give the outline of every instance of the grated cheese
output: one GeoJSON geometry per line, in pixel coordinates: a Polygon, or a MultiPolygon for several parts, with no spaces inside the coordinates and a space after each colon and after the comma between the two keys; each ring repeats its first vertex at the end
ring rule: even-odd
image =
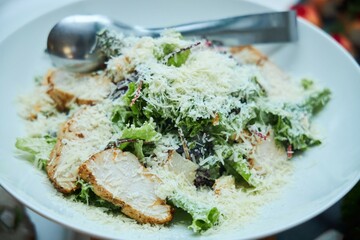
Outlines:
{"type": "MultiPolygon", "coordinates": [[[[187,41],[179,37],[177,33],[168,30],[158,39],[117,36],[121,43],[120,56],[111,56],[103,73],[93,76],[58,72],[57,87],[77,98],[97,100],[94,106],[80,107],[74,102],[68,114],[57,112],[55,103],[48,95],[46,86],[38,87],[31,95],[22,98],[22,117],[29,120],[30,135],[44,135],[58,131],[65,122],[70,129],[59,131],[58,140],[61,144],[60,164],[56,158],[51,158],[48,165],[57,165],[54,177],[58,184],[66,188],[75,188],[78,177],[78,167],[93,155],[104,150],[110,141],[116,141],[122,134],[122,127],[135,129],[135,125],[114,126],[111,121],[111,112],[114,106],[132,107],[141,99],[148,105],[142,110],[159,112],[163,118],[172,120],[175,126],[185,119],[190,119],[194,122],[209,119],[214,126],[225,126],[221,133],[226,140],[235,143],[226,147],[215,142],[213,146],[214,154],[198,159],[191,155],[186,159],[175,152],[185,141],[182,130],[177,134],[170,132],[161,135],[160,139],[153,142],[155,146],[151,154],[140,161],[146,163],[147,170],[162,182],[154,186],[148,182],[144,184],[154,195],[150,194],[151,200],[179,198],[183,198],[192,203],[189,207],[196,212],[197,208],[215,207],[221,212],[218,224],[203,234],[205,235],[241,227],[253,219],[260,207],[278,196],[284,184],[289,181],[293,166],[287,159],[286,151],[275,144],[274,131],[270,126],[257,123],[247,125],[261,104],[263,110],[291,118],[301,119],[291,130],[294,135],[310,131],[309,115],[295,108],[290,115],[283,107],[286,102],[296,103],[302,100],[304,93],[302,89],[274,65],[263,57],[259,59],[246,51],[237,57],[226,52],[210,48],[206,41],[187,41]],[[213,187],[214,191],[204,188],[197,189],[193,182],[198,168],[219,163],[223,165],[229,156],[225,156],[227,152],[231,152],[231,159],[236,164],[250,166],[242,171],[251,177],[245,180],[255,187],[247,188],[236,185],[233,177],[224,175],[217,179],[213,187]],[[129,106],[120,98],[111,100],[108,95],[114,86],[109,79],[116,83],[130,78],[135,74],[138,87],[129,106]],[[177,67],[167,63],[170,58],[185,49],[191,50],[186,61],[177,67]],[[175,52],[159,58],[166,43],[176,46],[175,52]],[[267,95],[265,100],[242,102],[241,98],[250,98],[254,95],[261,96],[263,89],[267,95]],[[240,113],[234,113],[233,109],[238,109],[240,113]],[[80,132],[82,137],[76,136],[80,132]]],[[[134,207],[148,214],[154,214],[148,209],[141,209],[144,204],[142,200],[141,179],[135,179],[145,170],[142,166],[137,169],[126,170],[131,164],[121,167],[110,162],[106,164],[93,163],[89,165],[98,175],[99,184],[108,188],[115,196],[122,195],[130,189],[126,200],[134,203],[134,207]],[[124,188],[125,176],[133,181],[128,190],[124,188]]],[[[138,225],[135,221],[122,216],[112,217],[94,208],[69,202],[67,206],[90,217],[93,221],[108,225],[114,225],[114,231],[124,231],[128,228],[145,231],[167,231],[164,226],[138,225]]],[[[214,143],[214,138],[209,138],[204,132],[197,144],[203,146],[207,143],[214,143]]],[[[203,148],[200,152],[205,156],[203,148]]]]}

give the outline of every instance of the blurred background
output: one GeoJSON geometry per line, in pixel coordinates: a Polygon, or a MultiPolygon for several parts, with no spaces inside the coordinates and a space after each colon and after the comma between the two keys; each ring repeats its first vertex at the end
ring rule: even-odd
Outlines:
{"type": "Polygon", "coordinates": [[[290,8],[296,11],[299,16],[307,20],[317,26],[321,28],[329,34],[349,52],[355,57],[358,62],[360,62],[360,0],[304,0],[293,4],[290,8]]]}
{"type": "MultiPolygon", "coordinates": [[[[360,63],[360,0],[305,0],[301,1],[293,0],[248,0],[279,10],[293,9],[297,12],[298,16],[310,22],[328,33],[360,63]]],[[[324,240],[356,240],[360,239],[360,183],[358,183],[346,196],[325,212],[305,223],[274,236],[268,236],[267,240],[305,240],[309,239],[324,240]]],[[[0,239],[9,240],[17,239],[60,240],[88,240],[92,237],[71,230],[48,220],[26,208],[6,193],[0,186],[0,239]]],[[[45,0],[0,0],[0,41],[7,37],[28,22],[45,13],[80,0],[49,1],[45,0]]]]}

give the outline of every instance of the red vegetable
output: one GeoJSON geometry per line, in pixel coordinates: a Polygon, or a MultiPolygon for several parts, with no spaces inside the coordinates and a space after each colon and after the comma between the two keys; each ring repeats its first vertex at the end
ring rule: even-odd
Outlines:
{"type": "Polygon", "coordinates": [[[334,33],[336,34],[332,34],[332,37],[341,45],[348,51],[352,54],[354,54],[354,49],[352,43],[345,35],[341,34],[340,34],[334,33]]]}
{"type": "Polygon", "coordinates": [[[141,80],[136,91],[135,95],[130,104],[131,107],[133,104],[135,104],[135,101],[140,97],[142,85],[143,82],[141,80]]]}
{"type": "Polygon", "coordinates": [[[309,4],[298,4],[293,6],[292,5],[291,9],[296,11],[298,16],[302,18],[307,20],[317,26],[320,27],[322,26],[322,22],[318,12],[316,8],[313,6],[309,4]]]}
{"type": "Polygon", "coordinates": [[[293,156],[294,151],[292,150],[292,146],[290,143],[287,148],[287,155],[288,159],[291,159],[293,156]]]}
{"type": "Polygon", "coordinates": [[[210,47],[212,47],[213,44],[212,41],[208,40],[205,41],[205,46],[210,47]]]}
{"type": "Polygon", "coordinates": [[[265,140],[267,139],[267,135],[265,135],[260,132],[254,131],[253,133],[255,134],[262,139],[265,140]]]}

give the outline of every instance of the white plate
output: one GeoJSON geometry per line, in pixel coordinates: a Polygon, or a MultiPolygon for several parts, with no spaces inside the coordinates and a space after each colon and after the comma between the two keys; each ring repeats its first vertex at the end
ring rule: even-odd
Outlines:
{"type": "MultiPolygon", "coordinates": [[[[44,174],[38,171],[30,164],[15,155],[14,144],[16,137],[25,135],[23,123],[16,114],[16,96],[29,91],[33,86],[33,77],[44,73],[51,64],[43,52],[45,48],[47,34],[56,21],[67,15],[78,13],[94,13],[105,14],[111,17],[128,23],[149,26],[171,25],[196,20],[200,20],[266,11],[268,9],[242,1],[205,0],[197,1],[186,0],[174,2],[157,0],[153,1],[93,1],[76,3],[42,16],[23,27],[6,39],[0,45],[0,102],[1,106],[0,143],[0,182],[4,188],[30,208],[48,218],[79,231],[101,237],[131,239],[140,237],[146,239],[171,238],[186,239],[198,237],[184,226],[148,233],[138,229],[123,229],[120,224],[116,229],[112,224],[100,224],[85,214],[79,214],[62,198],[54,195],[55,191],[44,174]]],[[[287,184],[280,198],[269,203],[259,210],[259,214],[252,222],[239,224],[239,228],[235,231],[220,232],[206,237],[210,239],[244,239],[261,237],[284,230],[308,220],[328,208],[348,192],[360,178],[360,148],[358,147],[360,130],[360,109],[356,106],[360,101],[360,69],[351,56],[320,30],[303,21],[299,21],[300,41],[296,43],[273,46],[262,48],[281,68],[295,76],[303,76],[315,78],[331,89],[333,93],[333,99],[316,120],[325,137],[323,145],[313,148],[301,157],[294,159],[295,171],[292,181],[287,184]]]]}

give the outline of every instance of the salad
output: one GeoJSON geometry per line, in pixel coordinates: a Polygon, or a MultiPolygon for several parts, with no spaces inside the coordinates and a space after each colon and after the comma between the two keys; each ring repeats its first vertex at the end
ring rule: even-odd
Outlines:
{"type": "Polygon", "coordinates": [[[28,136],[18,138],[15,145],[19,149],[30,154],[34,164],[48,175],[49,182],[68,199],[103,208],[121,218],[131,218],[136,223],[169,226],[177,212],[185,212],[193,219],[187,223],[195,233],[204,233],[226,225],[235,227],[249,215],[269,200],[268,196],[289,180],[292,157],[321,142],[311,124],[312,119],[330,100],[331,93],[329,89],[320,87],[309,78],[296,81],[283,72],[264,55],[251,46],[228,48],[207,40],[185,40],[178,32],[166,31],[160,38],[140,37],[128,37],[105,30],[98,34],[98,46],[108,58],[104,69],[85,74],[77,74],[58,69],[50,69],[43,77],[37,77],[35,90],[27,96],[20,96],[20,115],[24,118],[28,128],[28,136]]]}

